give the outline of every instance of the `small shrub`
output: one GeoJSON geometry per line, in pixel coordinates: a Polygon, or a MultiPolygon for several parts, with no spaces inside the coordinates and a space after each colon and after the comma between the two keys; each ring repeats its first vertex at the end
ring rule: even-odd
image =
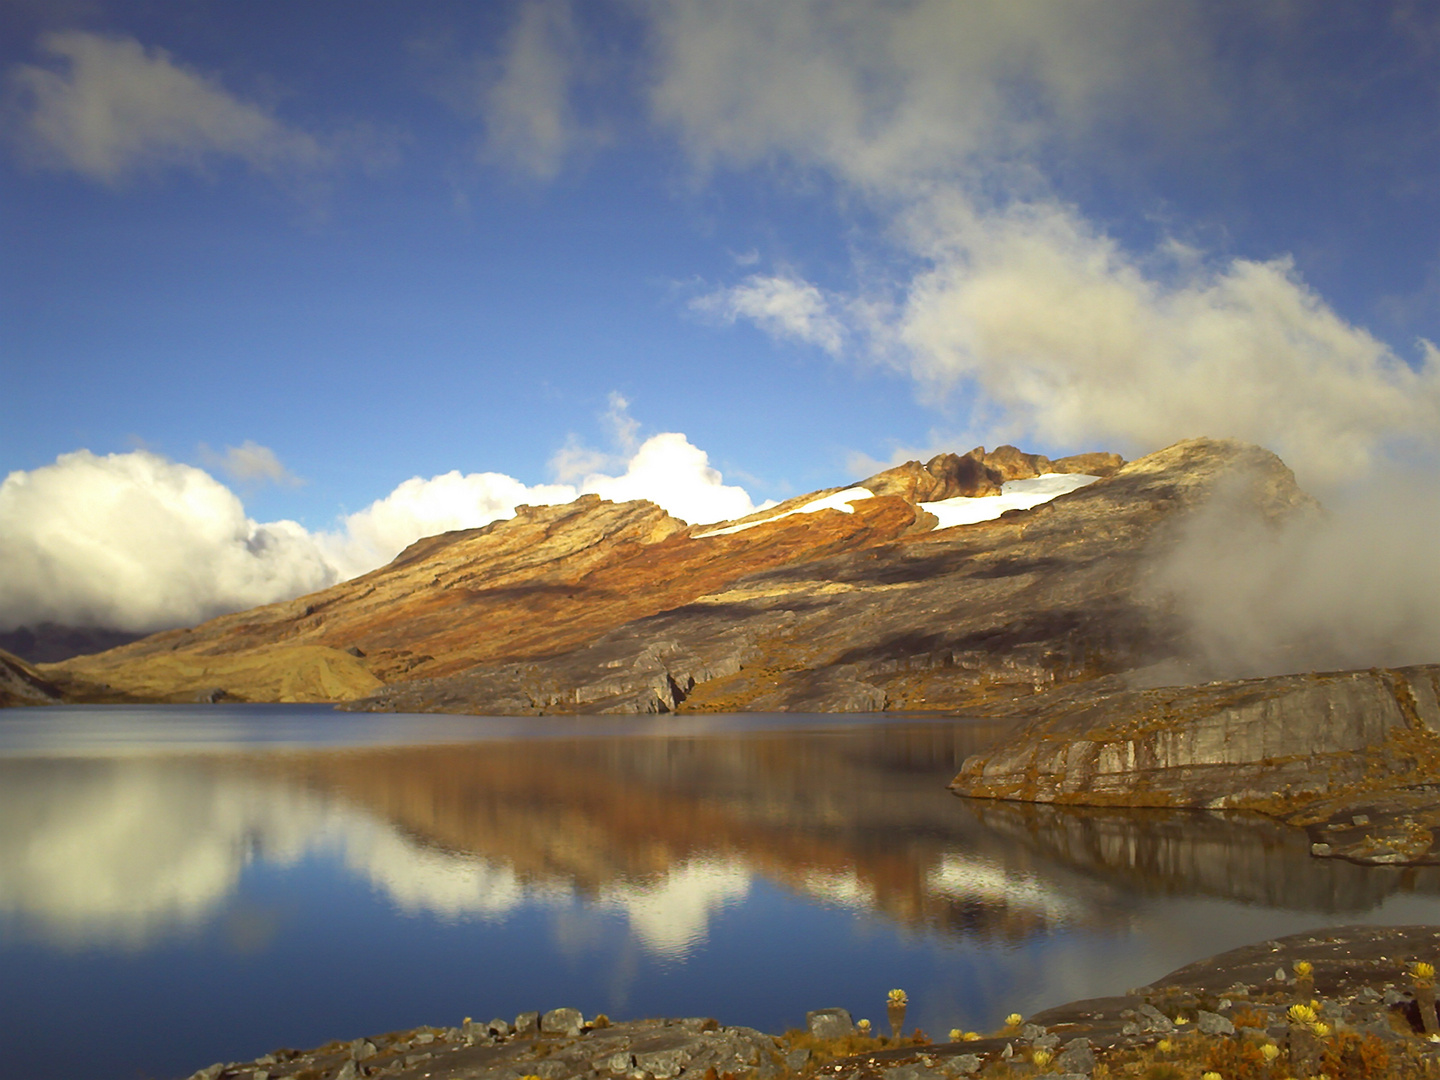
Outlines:
{"type": "Polygon", "coordinates": [[[1251,1028],[1263,1030],[1269,1027],[1272,1019],[1269,1014],[1257,1008],[1251,1007],[1246,1007],[1237,1010],[1233,1013],[1231,1018],[1235,1028],[1251,1028]]]}
{"type": "Polygon", "coordinates": [[[1334,1080],[1374,1080],[1389,1075],[1390,1059],[1389,1051],[1381,1040],[1372,1034],[1361,1035],[1354,1032],[1344,1032],[1329,1044],[1322,1058],[1324,1072],[1334,1080]]]}
{"type": "Polygon", "coordinates": [[[1260,1080],[1269,1073],[1269,1064],[1259,1046],[1230,1039],[1222,1039],[1207,1047],[1203,1057],[1205,1070],[1219,1073],[1227,1080],[1260,1080]]]}
{"type": "Polygon", "coordinates": [[[1162,1062],[1154,1064],[1147,1068],[1143,1074],[1144,1080],[1186,1080],[1186,1073],[1176,1065],[1162,1062]]]}

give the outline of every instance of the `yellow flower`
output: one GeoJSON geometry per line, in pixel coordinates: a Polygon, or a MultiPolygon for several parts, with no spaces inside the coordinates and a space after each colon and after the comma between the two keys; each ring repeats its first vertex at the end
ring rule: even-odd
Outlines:
{"type": "Polygon", "coordinates": [[[981,1039],[981,1035],[977,1032],[971,1031],[963,1034],[962,1041],[970,1042],[971,1041],[978,1041],[981,1039]]]}
{"type": "Polygon", "coordinates": [[[906,992],[902,989],[897,988],[889,991],[887,997],[888,1004],[892,1006],[902,1006],[908,1004],[908,998],[906,992]]]}
{"type": "Polygon", "coordinates": [[[960,1029],[956,1028],[950,1030],[949,1037],[951,1042],[957,1042],[962,1040],[964,1036],[964,1032],[960,1029]]]}
{"type": "Polygon", "coordinates": [[[1328,1037],[1331,1033],[1331,1026],[1323,1022],[1317,1021],[1309,1025],[1311,1031],[1318,1037],[1323,1038],[1328,1037]]]}
{"type": "Polygon", "coordinates": [[[1038,1067],[1043,1068],[1051,1062],[1053,1056],[1048,1050],[1042,1049],[1037,1049],[1032,1054],[1032,1062],[1038,1067]]]}
{"type": "Polygon", "coordinates": [[[1432,979],[1435,975],[1435,967],[1429,963],[1422,961],[1417,961],[1412,964],[1411,968],[1413,976],[1417,979],[1432,979]]]}
{"type": "Polygon", "coordinates": [[[1173,1043],[1167,1039],[1161,1039],[1156,1045],[1157,1050],[1161,1053],[1169,1053],[1173,1048],[1173,1043]]]}
{"type": "Polygon", "coordinates": [[[1293,969],[1296,976],[1303,979],[1312,975],[1313,971],[1313,967],[1310,962],[1303,960],[1294,962],[1293,969]]]}
{"type": "Polygon", "coordinates": [[[1316,1011],[1313,1007],[1303,1004],[1297,1004],[1289,1007],[1287,1014],[1288,1018],[1293,1022],[1301,1024],[1307,1024],[1315,1022],[1318,1018],[1316,1011]]]}
{"type": "Polygon", "coordinates": [[[1010,1013],[1005,1019],[1005,1023],[1007,1027],[1017,1027],[1021,1025],[1023,1018],[1020,1013],[1010,1013]]]}
{"type": "Polygon", "coordinates": [[[1271,1043],[1267,1043],[1261,1046],[1260,1050],[1267,1063],[1273,1063],[1275,1059],[1279,1056],[1280,1050],[1276,1044],[1271,1043]]]}
{"type": "Polygon", "coordinates": [[[1218,1072],[1212,1071],[1208,1071],[1202,1074],[1202,1080],[1222,1080],[1222,1075],[1218,1072]]]}
{"type": "Polygon", "coordinates": [[[862,1035],[868,1034],[871,1028],[871,1021],[867,1019],[862,1019],[857,1022],[857,1027],[862,1035]]]}
{"type": "Polygon", "coordinates": [[[1178,1025],[1184,1025],[1190,1023],[1189,1018],[1182,1014],[1181,1014],[1176,1016],[1174,1022],[1178,1025]]]}

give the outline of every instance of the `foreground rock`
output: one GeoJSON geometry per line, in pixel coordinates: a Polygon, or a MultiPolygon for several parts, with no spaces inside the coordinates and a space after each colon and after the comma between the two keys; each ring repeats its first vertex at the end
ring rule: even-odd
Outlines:
{"type": "Polygon", "coordinates": [[[602,1018],[586,1023],[576,1010],[563,1008],[544,1013],[523,1013],[512,1020],[468,1021],[456,1028],[424,1028],[335,1043],[307,1052],[281,1050],[248,1063],[215,1064],[192,1075],[192,1080],[274,1080],[281,1077],[331,1078],[443,1076],[492,1080],[607,1078],[666,1080],[683,1075],[699,1078],[708,1073],[776,1077],[784,1070],[777,1039],[747,1028],[723,1027],[712,1019],[651,1019],[612,1024],[602,1018]]]}
{"type": "Polygon", "coordinates": [[[992,750],[969,758],[950,786],[965,796],[1075,805],[1257,810],[1310,829],[1314,854],[1373,864],[1440,862],[1433,830],[1440,820],[1440,664],[1397,669],[1303,675],[1097,695],[1056,706],[992,750]]]}
{"type": "Polygon", "coordinates": [[[935,1080],[979,1077],[1127,1075],[1163,1063],[1182,1076],[1205,1068],[1225,1075],[1371,1077],[1429,1073],[1440,1064],[1440,1044],[1427,1038],[1439,1026],[1432,979],[1415,978],[1411,964],[1440,958],[1440,929],[1432,925],[1386,928],[1351,926],[1299,934],[1221,953],[1118,996],[1084,1000],[1045,1010],[985,1038],[975,1032],[956,1042],[931,1043],[919,1037],[886,1040],[859,1031],[844,1008],[826,1008],[807,1014],[807,1029],[774,1036],[705,1019],[654,1019],[612,1024],[600,1016],[588,1023],[572,1008],[450,1028],[425,1028],[335,1043],[310,1051],[279,1050],[250,1062],[213,1065],[192,1075],[191,1080],[268,1080],[302,1076],[309,1080],[443,1076],[461,1080],[672,1080],[676,1078],[835,1076],[853,1080],[935,1080]]]}

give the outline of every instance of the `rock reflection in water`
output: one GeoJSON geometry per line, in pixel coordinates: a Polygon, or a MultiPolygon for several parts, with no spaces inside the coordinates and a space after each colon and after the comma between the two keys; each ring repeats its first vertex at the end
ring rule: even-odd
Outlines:
{"type": "Polygon", "coordinates": [[[970,937],[1016,940],[1062,925],[1098,927],[1119,923],[1147,895],[1205,896],[1322,913],[1364,912],[1397,890],[1440,893],[1434,871],[1382,871],[1309,858],[1305,834],[1263,819],[1161,811],[1090,810],[955,799],[940,783],[967,755],[999,734],[995,727],[920,725],[858,731],[730,737],[575,739],[425,747],[129,759],[0,762],[0,907],[59,943],[140,943],[203,921],[223,904],[249,862],[292,865],[310,853],[333,852],[402,911],[454,918],[501,916],[523,904],[574,898],[624,914],[640,945],[677,959],[705,937],[712,914],[745,897],[758,876],[820,903],[882,914],[898,923],[970,937]]]}

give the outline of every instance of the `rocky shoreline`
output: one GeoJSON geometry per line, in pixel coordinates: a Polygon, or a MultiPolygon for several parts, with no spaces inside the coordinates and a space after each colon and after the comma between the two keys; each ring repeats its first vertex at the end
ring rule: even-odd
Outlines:
{"type": "Polygon", "coordinates": [[[988,1035],[950,1031],[951,1042],[934,1042],[917,1030],[912,1036],[880,1037],[840,1007],[808,1012],[806,1028],[776,1036],[703,1018],[612,1021],[565,1008],[449,1027],[428,1027],[327,1044],[309,1051],[279,1050],[249,1062],[215,1064],[192,1074],[191,1080],[357,1080],[362,1077],[470,1080],[704,1080],[825,1076],[856,1080],[958,1080],[962,1077],[1050,1077],[1165,1076],[1176,1080],[1205,1070],[1228,1080],[1269,1080],[1325,1074],[1334,1080],[1433,1075],[1440,1067],[1440,1017],[1436,1013],[1433,964],[1440,955],[1440,926],[1348,927],[1312,931],[1243,947],[1191,964],[1123,995],[1072,1002],[1025,1018],[1011,1016],[1002,1030],[988,1035]]]}

